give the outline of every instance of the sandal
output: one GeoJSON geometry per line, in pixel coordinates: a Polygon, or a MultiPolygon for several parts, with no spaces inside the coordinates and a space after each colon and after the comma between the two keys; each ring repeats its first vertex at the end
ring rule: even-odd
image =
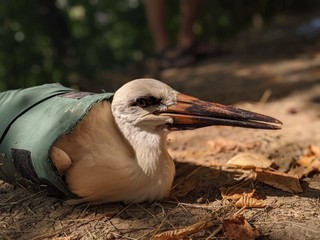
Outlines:
{"type": "Polygon", "coordinates": [[[190,65],[194,63],[195,63],[196,59],[193,53],[188,50],[190,49],[175,49],[171,47],[168,47],[162,51],[157,55],[159,70],[163,70],[173,68],[182,68],[190,65]]]}
{"type": "Polygon", "coordinates": [[[181,68],[189,66],[193,64],[197,61],[212,57],[218,57],[223,56],[229,54],[229,52],[218,47],[214,47],[209,45],[200,44],[196,41],[194,41],[189,48],[178,48],[168,47],[163,50],[157,55],[158,63],[158,67],[160,71],[163,70],[173,68],[181,68]]]}

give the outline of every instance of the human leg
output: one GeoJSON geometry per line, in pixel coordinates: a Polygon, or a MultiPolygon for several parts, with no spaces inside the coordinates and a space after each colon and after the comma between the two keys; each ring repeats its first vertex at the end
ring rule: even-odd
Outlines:
{"type": "Polygon", "coordinates": [[[193,29],[194,24],[199,13],[203,1],[201,0],[180,0],[182,1],[180,7],[180,31],[179,33],[177,47],[181,49],[186,49],[190,47],[195,41],[195,33],[193,29]]]}
{"type": "Polygon", "coordinates": [[[145,0],[145,8],[146,14],[152,35],[154,40],[154,44],[155,52],[160,52],[167,48],[169,46],[169,42],[167,33],[166,28],[166,23],[165,19],[166,15],[166,0],[145,0]]]}

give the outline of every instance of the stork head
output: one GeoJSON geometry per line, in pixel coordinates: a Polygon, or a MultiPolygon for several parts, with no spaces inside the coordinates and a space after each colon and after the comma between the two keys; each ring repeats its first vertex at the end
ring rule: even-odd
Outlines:
{"type": "Polygon", "coordinates": [[[194,129],[207,126],[216,125],[222,125],[262,129],[281,129],[282,122],[272,117],[230,106],[226,106],[221,104],[203,101],[196,98],[178,92],[162,82],[152,79],[136,79],[124,85],[115,93],[112,104],[112,110],[117,122],[121,122],[127,124],[149,131],[156,131],[179,130],[194,129]]]}

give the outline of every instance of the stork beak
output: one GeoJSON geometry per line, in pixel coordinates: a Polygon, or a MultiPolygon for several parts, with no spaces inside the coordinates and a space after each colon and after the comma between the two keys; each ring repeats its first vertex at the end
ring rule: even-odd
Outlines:
{"type": "Polygon", "coordinates": [[[165,111],[161,112],[160,114],[172,117],[173,123],[168,125],[168,130],[187,130],[199,128],[207,126],[216,125],[234,126],[238,127],[262,129],[268,129],[272,130],[281,129],[282,122],[274,118],[264,115],[258,113],[252,112],[231,106],[227,106],[220,104],[203,101],[193,97],[179,93],[177,96],[177,103],[168,107],[165,111]]]}

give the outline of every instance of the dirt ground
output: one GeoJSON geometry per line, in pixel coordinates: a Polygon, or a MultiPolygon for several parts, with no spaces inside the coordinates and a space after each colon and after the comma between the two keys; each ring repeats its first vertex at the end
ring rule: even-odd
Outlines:
{"type": "Polygon", "coordinates": [[[320,40],[295,36],[294,27],[285,21],[261,33],[248,32],[232,45],[233,53],[223,58],[206,60],[191,68],[167,70],[161,74],[161,79],[180,91],[206,100],[236,105],[246,109],[263,113],[280,119],[284,124],[282,130],[276,131],[257,130],[226,127],[210,127],[192,131],[176,132],[169,134],[168,145],[170,153],[176,161],[177,173],[171,197],[158,202],[126,205],[122,203],[107,204],[96,206],[85,205],[69,206],[59,199],[47,197],[44,191],[37,192],[21,186],[14,188],[0,181],[0,239],[150,239],[163,231],[180,229],[202,221],[210,221],[212,226],[185,236],[186,239],[227,239],[221,230],[221,225],[224,219],[232,216],[239,210],[229,201],[222,199],[219,188],[237,184],[256,189],[256,194],[267,202],[265,208],[242,209],[242,213],[249,223],[261,232],[260,239],[320,239],[320,172],[314,172],[300,180],[303,192],[296,194],[286,192],[257,181],[235,180],[235,174],[231,171],[213,166],[225,163],[231,158],[241,152],[252,152],[262,154],[275,163],[279,172],[287,172],[294,168],[296,161],[307,152],[309,146],[320,146],[320,40]]]}

